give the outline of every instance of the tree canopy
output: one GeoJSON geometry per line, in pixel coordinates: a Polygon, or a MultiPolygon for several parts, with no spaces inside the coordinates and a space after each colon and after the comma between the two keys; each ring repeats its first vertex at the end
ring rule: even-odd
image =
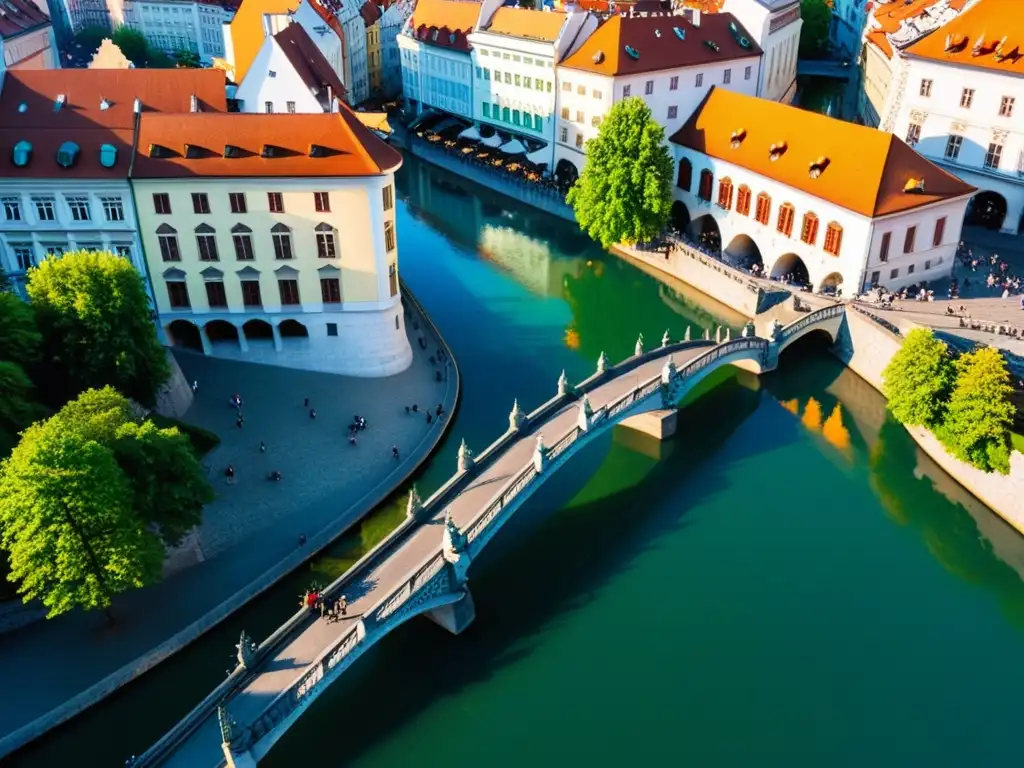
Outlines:
{"type": "Polygon", "coordinates": [[[147,406],[155,404],[157,392],[171,374],[166,354],[157,339],[142,278],[129,261],[107,252],[77,251],[58,258],[51,257],[29,272],[28,291],[43,340],[44,365],[52,374],[36,379],[41,387],[48,387],[48,400],[56,405],[87,389],[111,385],[127,396],[147,406]]]}
{"type": "Polygon", "coordinates": [[[13,293],[0,293],[0,359],[15,362],[24,367],[39,360],[42,337],[38,329],[32,307],[13,293]]]}
{"type": "Polygon", "coordinates": [[[118,26],[111,37],[112,41],[136,67],[146,67],[150,51],[149,43],[141,31],[125,26],[118,26]]]}
{"type": "Polygon", "coordinates": [[[903,345],[889,362],[882,374],[884,393],[888,400],[888,408],[902,424],[933,427],[942,422],[946,402],[953,383],[953,363],[946,344],[936,338],[930,329],[918,328],[908,333],[903,345]]]}
{"type": "Polygon", "coordinates": [[[830,49],[829,34],[832,21],[833,7],[832,0],[801,0],[801,12],[802,24],[798,50],[799,58],[823,58],[828,55],[830,49]]]}
{"type": "Polygon", "coordinates": [[[653,118],[650,109],[640,97],[631,97],[615,104],[601,125],[597,137],[587,142],[587,161],[582,175],[565,198],[573,209],[581,228],[606,248],[621,242],[633,243],[651,239],[663,230],[670,214],[673,162],[665,142],[664,129],[653,118]]]}
{"type": "Polygon", "coordinates": [[[956,377],[947,408],[947,416],[941,435],[944,443],[956,457],[986,471],[1009,472],[1010,436],[1015,410],[1009,398],[1013,391],[1009,372],[1000,350],[990,347],[981,347],[972,352],[961,355],[955,362],[956,377]]]}

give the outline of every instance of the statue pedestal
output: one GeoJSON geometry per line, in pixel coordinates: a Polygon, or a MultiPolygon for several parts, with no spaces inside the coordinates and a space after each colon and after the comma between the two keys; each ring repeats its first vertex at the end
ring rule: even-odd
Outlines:
{"type": "Polygon", "coordinates": [[[468,589],[464,589],[464,596],[456,602],[427,612],[425,616],[454,635],[458,635],[468,627],[475,618],[475,606],[471,595],[468,589]]]}
{"type": "Polygon", "coordinates": [[[650,436],[660,440],[665,440],[674,436],[677,428],[678,411],[674,409],[667,409],[663,410],[657,410],[630,417],[622,422],[622,426],[650,436]]]}

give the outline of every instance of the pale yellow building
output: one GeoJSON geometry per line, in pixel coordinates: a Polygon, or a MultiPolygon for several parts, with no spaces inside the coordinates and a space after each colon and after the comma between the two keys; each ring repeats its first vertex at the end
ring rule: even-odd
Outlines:
{"type": "Polygon", "coordinates": [[[142,114],[131,172],[142,243],[156,298],[160,328],[169,344],[191,346],[210,354],[352,375],[387,376],[408,368],[413,355],[406,335],[398,281],[394,175],[402,156],[376,138],[344,106],[339,114],[142,114]]]}
{"type": "Polygon", "coordinates": [[[359,10],[365,24],[366,36],[366,53],[370,95],[377,96],[382,92],[383,74],[381,34],[381,10],[374,0],[367,0],[359,10]]]}

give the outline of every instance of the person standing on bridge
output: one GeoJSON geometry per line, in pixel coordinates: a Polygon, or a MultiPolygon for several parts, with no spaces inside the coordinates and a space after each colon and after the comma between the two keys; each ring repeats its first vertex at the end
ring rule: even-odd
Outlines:
{"type": "Polygon", "coordinates": [[[337,605],[337,609],[339,616],[345,616],[347,611],[347,599],[345,595],[341,595],[338,599],[337,605]]]}

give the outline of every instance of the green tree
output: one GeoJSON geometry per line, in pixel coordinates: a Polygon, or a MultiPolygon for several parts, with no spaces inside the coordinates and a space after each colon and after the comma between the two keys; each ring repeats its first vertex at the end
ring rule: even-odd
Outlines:
{"type": "Polygon", "coordinates": [[[26,373],[17,363],[0,360],[0,431],[15,434],[31,424],[34,420],[42,415],[42,409],[35,400],[32,382],[26,373]]]}
{"type": "Polygon", "coordinates": [[[142,279],[130,262],[111,253],[78,251],[59,258],[48,258],[29,273],[28,291],[43,338],[47,376],[35,379],[41,386],[45,383],[49,400],[54,403],[64,402],[86,389],[112,385],[125,395],[147,406],[153,406],[158,390],[171,374],[166,354],[157,339],[142,279]]]}
{"type": "Polygon", "coordinates": [[[650,109],[640,97],[631,97],[615,104],[601,125],[597,137],[587,142],[587,162],[582,175],[569,192],[566,200],[573,208],[581,228],[606,248],[621,242],[633,243],[653,238],[662,231],[670,214],[673,162],[665,142],[664,130],[653,118],[650,109]]]}
{"type": "Polygon", "coordinates": [[[113,43],[117,45],[126,58],[130,60],[136,67],[146,67],[150,51],[149,45],[144,35],[137,30],[124,26],[120,26],[115,29],[111,38],[113,43]]]}
{"type": "Polygon", "coordinates": [[[190,50],[181,49],[174,53],[173,58],[179,68],[198,68],[202,65],[197,53],[190,50]]]}
{"type": "Polygon", "coordinates": [[[890,361],[883,372],[883,391],[888,401],[888,408],[899,422],[906,425],[933,427],[941,423],[954,378],[953,363],[949,356],[946,344],[936,338],[930,329],[918,328],[908,333],[903,345],[890,361]]]}
{"type": "Polygon", "coordinates": [[[39,360],[42,338],[37,325],[33,309],[13,293],[0,293],[0,360],[12,361],[24,367],[39,360]]]}
{"type": "Polygon", "coordinates": [[[105,610],[111,621],[110,605],[115,594],[155,582],[160,577],[164,551],[159,539],[132,511],[129,483],[110,449],[64,428],[56,418],[30,426],[10,457],[0,463],[0,543],[10,553],[10,580],[19,582],[18,590],[25,601],[38,600],[47,607],[50,618],[78,607],[105,610]]]}
{"type": "Polygon", "coordinates": [[[801,0],[801,12],[802,24],[798,50],[799,58],[824,58],[830,52],[829,34],[832,21],[833,7],[832,0],[801,0]]]}
{"type": "Polygon", "coordinates": [[[95,26],[89,26],[82,29],[74,35],[72,43],[81,45],[89,51],[94,52],[97,50],[103,39],[110,37],[110,32],[106,28],[95,26]]]}
{"type": "Polygon", "coordinates": [[[6,292],[10,291],[11,287],[11,282],[9,276],[4,269],[0,265],[0,293],[6,292]]]}
{"type": "Polygon", "coordinates": [[[1009,431],[1013,423],[1015,409],[1009,398],[1013,391],[1009,372],[1000,350],[990,347],[983,347],[962,355],[955,361],[956,378],[948,404],[946,418],[939,435],[948,449],[958,458],[984,471],[997,471],[1006,475],[1009,471],[1010,443],[1009,431]]]}

